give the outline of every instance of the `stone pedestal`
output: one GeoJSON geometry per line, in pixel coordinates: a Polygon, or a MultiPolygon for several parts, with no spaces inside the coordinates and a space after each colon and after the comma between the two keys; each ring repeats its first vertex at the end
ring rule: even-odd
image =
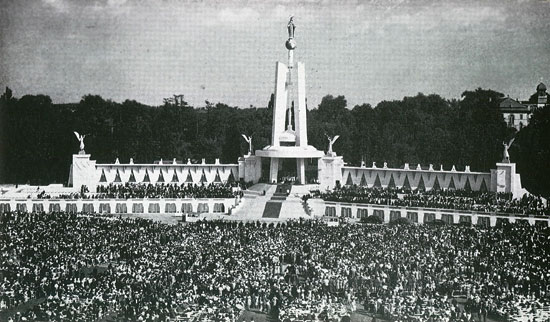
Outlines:
{"type": "Polygon", "coordinates": [[[261,174],[261,158],[254,155],[249,154],[239,159],[239,178],[244,180],[246,182],[251,182],[256,183],[259,181],[261,174]]]}
{"type": "Polygon", "coordinates": [[[73,186],[76,191],[80,191],[82,185],[86,185],[90,192],[95,192],[96,190],[99,179],[96,175],[96,160],[90,160],[90,154],[74,154],[71,167],[71,171],[69,180],[69,184],[73,186]]]}
{"type": "Polygon", "coordinates": [[[340,182],[341,185],[343,185],[342,178],[342,169],[344,166],[343,156],[325,156],[320,158],[318,162],[318,172],[319,170],[318,178],[321,191],[322,190],[332,190],[336,186],[336,182],[340,182]]]}
{"type": "Polygon", "coordinates": [[[514,198],[521,198],[527,191],[522,188],[520,175],[516,171],[516,163],[496,163],[497,169],[491,172],[492,176],[492,189],[490,190],[497,192],[512,193],[514,198]]]}

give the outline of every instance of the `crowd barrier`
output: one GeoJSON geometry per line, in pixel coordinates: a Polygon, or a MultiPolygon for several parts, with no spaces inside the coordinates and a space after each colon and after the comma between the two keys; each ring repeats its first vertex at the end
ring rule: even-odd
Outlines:
{"type": "Polygon", "coordinates": [[[70,213],[82,212],[95,213],[112,213],[116,214],[131,213],[142,213],[146,214],[161,213],[172,213],[176,214],[193,213],[227,213],[239,203],[239,197],[231,198],[200,198],[196,199],[188,198],[156,198],[134,199],[0,199],[0,213],[11,211],[31,212],[44,212],[49,213],[63,211],[70,213]]]}
{"type": "Polygon", "coordinates": [[[468,211],[448,209],[443,209],[397,206],[371,204],[336,202],[330,202],[317,198],[308,199],[308,206],[312,214],[316,216],[337,217],[342,217],[351,220],[360,220],[369,216],[378,216],[384,223],[388,223],[399,218],[407,218],[414,223],[428,223],[436,220],[440,220],[448,224],[468,223],[477,225],[494,226],[500,223],[509,222],[509,223],[524,222],[533,225],[538,225],[549,226],[550,222],[550,217],[542,216],[501,213],[468,211]]]}

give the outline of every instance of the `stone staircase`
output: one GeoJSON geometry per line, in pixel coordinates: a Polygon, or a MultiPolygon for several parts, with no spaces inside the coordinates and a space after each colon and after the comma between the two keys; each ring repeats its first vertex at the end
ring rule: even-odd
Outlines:
{"type": "Polygon", "coordinates": [[[245,191],[240,203],[232,212],[230,217],[232,220],[253,221],[261,220],[264,221],[276,221],[303,218],[311,218],[307,212],[300,195],[294,193],[294,186],[261,184],[257,184],[245,191]]]}
{"type": "Polygon", "coordinates": [[[306,212],[301,198],[293,195],[290,195],[285,201],[282,205],[281,212],[281,218],[295,219],[302,218],[310,218],[309,214],[306,212]]]}
{"type": "Polygon", "coordinates": [[[269,201],[267,201],[265,205],[264,210],[262,217],[265,218],[279,218],[281,211],[283,205],[291,189],[291,185],[278,184],[275,192],[269,201]]]}

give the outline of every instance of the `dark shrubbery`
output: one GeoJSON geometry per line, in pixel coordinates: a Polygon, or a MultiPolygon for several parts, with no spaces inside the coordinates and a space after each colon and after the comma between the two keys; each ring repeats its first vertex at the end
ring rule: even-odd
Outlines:
{"type": "Polygon", "coordinates": [[[404,217],[400,217],[394,220],[390,221],[390,225],[407,225],[411,224],[411,221],[407,218],[404,217]]]}
{"type": "Polygon", "coordinates": [[[378,224],[383,224],[383,220],[380,217],[372,215],[367,217],[362,217],[360,221],[361,223],[378,224]]]}

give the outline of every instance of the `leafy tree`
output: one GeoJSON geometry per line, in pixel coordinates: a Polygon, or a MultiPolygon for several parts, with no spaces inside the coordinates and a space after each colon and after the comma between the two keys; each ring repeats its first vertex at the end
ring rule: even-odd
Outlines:
{"type": "MultiPolygon", "coordinates": [[[[26,95],[16,100],[8,87],[0,99],[0,183],[37,183],[66,182],[72,154],[78,152],[78,144],[71,131],[86,134],[86,152],[100,163],[111,163],[118,157],[123,163],[133,158],[136,163],[147,163],[161,158],[165,160],[206,159],[210,162],[219,157],[224,163],[233,163],[248,150],[248,146],[241,137],[241,133],[253,136],[253,149],[260,149],[271,144],[272,107],[274,99],[272,94],[267,108],[252,108],[241,109],[224,104],[207,102],[205,107],[197,108],[188,105],[181,94],[165,100],[161,106],[148,106],[130,99],[119,104],[96,95],[84,95],[80,102],[72,104],[54,104],[47,95],[26,95]]],[[[442,164],[448,169],[455,164],[459,170],[469,164],[473,170],[488,171],[501,159],[502,142],[511,135],[496,107],[503,94],[490,90],[477,89],[464,92],[461,100],[448,101],[437,95],[420,94],[400,100],[380,102],[375,108],[368,104],[361,104],[350,109],[344,96],[325,95],[318,107],[307,111],[309,143],[321,150],[327,149],[327,136],[341,135],[332,148],[349,163],[358,165],[362,159],[368,164],[388,162],[389,166],[400,167],[405,163],[442,164]]],[[[525,185],[542,192],[544,188],[543,179],[534,169],[540,169],[545,160],[544,153],[544,121],[548,117],[544,113],[534,118],[533,124],[521,131],[511,151],[512,159],[517,159],[518,169],[524,176],[525,185]],[[521,149],[529,152],[520,153],[514,149],[521,149]]]]}
{"type": "Polygon", "coordinates": [[[535,110],[531,118],[530,123],[519,132],[514,142],[510,148],[510,159],[517,164],[517,169],[521,176],[523,186],[532,193],[541,195],[547,198],[550,198],[550,172],[547,170],[550,163],[550,106],[546,106],[535,110]]]}

